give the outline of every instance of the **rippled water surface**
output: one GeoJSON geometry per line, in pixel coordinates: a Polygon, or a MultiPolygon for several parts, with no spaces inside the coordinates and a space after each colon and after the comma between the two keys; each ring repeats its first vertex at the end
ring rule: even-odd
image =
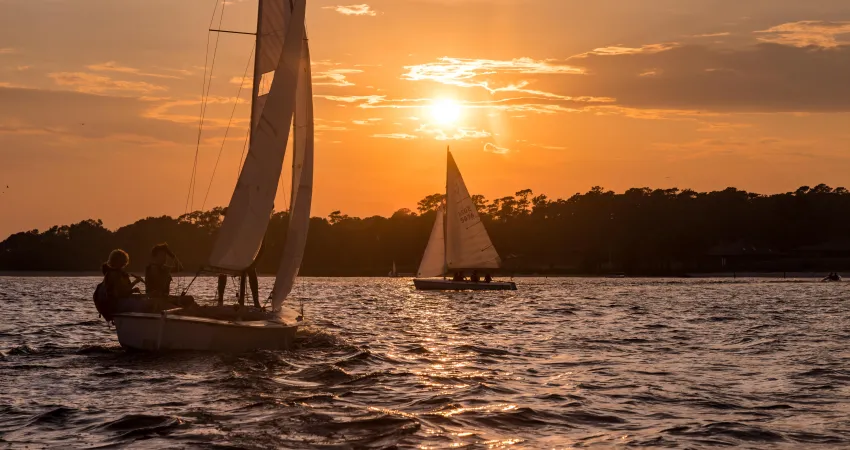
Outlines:
{"type": "MultiPolygon", "coordinates": [[[[284,448],[489,447],[548,448],[636,446],[695,448],[717,446],[808,448],[850,448],[850,283],[830,284],[807,281],[736,280],[520,279],[518,292],[421,293],[406,279],[301,279],[295,293],[312,325],[299,332],[298,348],[289,352],[144,354],[123,352],[112,329],[98,318],[90,299],[97,278],[0,278],[0,447],[90,447],[114,445],[141,448],[180,447],[284,448]]],[[[209,300],[214,294],[214,280],[201,280],[194,293],[209,300]]]]}

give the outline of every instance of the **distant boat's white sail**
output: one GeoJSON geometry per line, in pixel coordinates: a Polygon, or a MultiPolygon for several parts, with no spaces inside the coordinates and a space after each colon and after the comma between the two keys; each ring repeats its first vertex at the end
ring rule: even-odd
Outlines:
{"type": "Polygon", "coordinates": [[[277,312],[291,291],[300,268],[306,245],[311,210],[313,179],[314,153],[314,135],[313,104],[310,55],[308,41],[304,38],[302,52],[300,74],[296,97],[293,166],[293,187],[289,225],[283,254],[273,291],[273,308],[277,312]]]}
{"type": "Polygon", "coordinates": [[[286,35],[286,28],[289,23],[293,9],[292,0],[260,0],[259,11],[256,64],[259,87],[258,95],[253,104],[253,117],[255,121],[254,126],[258,122],[264,107],[271,84],[274,73],[279,63],[286,35]]]}
{"type": "Polygon", "coordinates": [[[448,269],[472,269],[499,268],[501,261],[481,220],[458,168],[450,152],[448,151],[446,217],[446,243],[447,265],[448,269]]]}
{"type": "Polygon", "coordinates": [[[437,211],[435,223],[431,233],[430,238],[418,271],[417,277],[433,277],[445,275],[445,264],[446,260],[445,255],[444,224],[444,210],[441,206],[437,211]]]}
{"type": "Polygon", "coordinates": [[[210,258],[210,266],[232,270],[244,270],[252,264],[260,248],[272,213],[293,116],[305,29],[304,25],[306,0],[294,0],[295,4],[286,33],[284,44],[265,104],[252,134],[251,145],[210,258]]]}

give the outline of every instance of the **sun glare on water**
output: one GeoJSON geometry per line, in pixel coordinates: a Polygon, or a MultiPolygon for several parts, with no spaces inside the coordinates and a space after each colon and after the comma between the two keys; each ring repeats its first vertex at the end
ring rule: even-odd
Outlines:
{"type": "Polygon", "coordinates": [[[456,123],[461,118],[461,106],[455,101],[448,99],[443,99],[437,100],[431,105],[431,115],[435,122],[441,125],[448,125],[456,123]]]}

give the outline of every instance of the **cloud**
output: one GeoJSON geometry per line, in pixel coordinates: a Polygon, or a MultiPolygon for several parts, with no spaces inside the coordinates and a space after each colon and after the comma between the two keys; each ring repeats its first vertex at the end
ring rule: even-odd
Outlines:
{"type": "Polygon", "coordinates": [[[0,55],[5,55],[18,53],[18,51],[16,49],[12,48],[0,48],[0,55]]]}
{"type": "Polygon", "coordinates": [[[163,91],[168,89],[165,87],[145,82],[115,80],[109,77],[83,72],[58,72],[47,74],[58,85],[71,87],[78,92],[94,94],[117,94],[136,93],[147,94],[152,92],[163,91]]]}
{"type": "Polygon", "coordinates": [[[378,118],[368,118],[370,119],[362,120],[354,120],[351,122],[357,125],[368,126],[374,125],[378,122],[382,121],[384,119],[378,118]]]}
{"type": "Polygon", "coordinates": [[[314,129],[317,131],[345,131],[349,130],[345,127],[341,126],[333,126],[319,123],[314,125],[314,129]]]}
{"type": "MultiPolygon", "coordinates": [[[[142,100],[155,103],[143,112],[141,117],[187,125],[197,125],[199,121],[199,113],[198,108],[201,104],[200,99],[147,99],[143,97],[142,100]]],[[[225,128],[229,125],[231,129],[248,129],[249,117],[235,118],[231,121],[228,116],[235,100],[244,104],[245,100],[228,97],[211,97],[207,97],[207,111],[204,118],[204,129],[225,128]],[[221,115],[217,115],[215,110],[216,106],[225,108],[221,115]]]]}
{"type": "Polygon", "coordinates": [[[95,64],[87,66],[87,69],[98,72],[113,72],[129,74],[146,77],[173,79],[181,79],[181,77],[170,75],[143,72],[139,69],[120,65],[115,62],[104,62],[106,63],[95,64]]]}
{"type": "Polygon", "coordinates": [[[589,56],[637,55],[638,54],[652,54],[667,51],[680,45],[677,43],[661,43],[659,44],[651,44],[636,48],[617,46],[613,46],[598,48],[588,52],[574,56],[573,58],[585,58],[589,56]]]}
{"type": "Polygon", "coordinates": [[[550,60],[536,60],[529,58],[520,58],[509,60],[468,59],[443,57],[436,62],[410,66],[406,66],[407,73],[403,74],[402,78],[411,81],[420,81],[427,80],[443,84],[464,87],[477,87],[485,89],[492,94],[499,92],[523,92],[543,96],[558,96],[547,92],[525,89],[531,83],[526,80],[521,80],[500,83],[495,80],[499,75],[542,75],[565,74],[577,75],[583,73],[582,69],[550,60]]]}
{"type": "Polygon", "coordinates": [[[482,130],[477,130],[472,128],[456,126],[442,126],[434,124],[422,124],[416,131],[423,134],[433,136],[437,141],[456,140],[471,140],[488,138],[492,136],[490,132],[482,130]]]}
{"type": "Polygon", "coordinates": [[[30,142],[37,147],[42,144],[59,144],[72,141],[108,140],[116,143],[140,145],[159,143],[186,144],[193,143],[197,133],[197,114],[191,126],[147,119],[143,116],[150,103],[137,98],[99,95],[60,90],[0,88],[0,123],[6,136],[31,136],[30,142]],[[50,105],[50,108],[30,108],[35,104],[50,105]]]}
{"type": "Polygon", "coordinates": [[[328,9],[333,10],[339,13],[344,15],[361,16],[376,16],[377,12],[372,9],[368,4],[356,4],[358,5],[336,6],[327,6],[322,9],[328,9]]]}
{"type": "Polygon", "coordinates": [[[830,48],[850,43],[850,39],[843,35],[850,35],[850,22],[808,21],[799,21],[775,26],[765,30],[756,32],[760,41],[798,47],[816,46],[830,48]]]}
{"type": "Polygon", "coordinates": [[[510,152],[510,149],[502,147],[497,146],[491,143],[486,143],[484,146],[483,151],[488,152],[496,154],[506,154],[510,152]]]}
{"type": "Polygon", "coordinates": [[[763,43],[735,49],[698,45],[683,45],[650,52],[617,52],[587,53],[572,61],[581,63],[588,75],[571,78],[568,85],[562,84],[565,94],[605,97],[616,99],[612,104],[620,108],[662,110],[666,109],[711,112],[787,112],[850,111],[850,84],[846,80],[846,74],[850,73],[850,46],[822,47],[800,47],[769,43],[763,43]],[[640,76],[648,71],[655,72],[650,76],[640,76]]]}
{"type": "Polygon", "coordinates": [[[699,38],[705,38],[720,37],[724,37],[729,36],[732,34],[729,32],[720,32],[716,33],[713,33],[694,35],[690,37],[699,38]]]}
{"type": "Polygon", "coordinates": [[[314,86],[334,86],[343,87],[354,86],[355,84],[347,80],[347,75],[359,73],[363,73],[363,70],[357,69],[332,69],[327,71],[314,73],[312,78],[314,86]]]}
{"type": "Polygon", "coordinates": [[[369,104],[376,103],[384,99],[385,96],[372,95],[366,96],[345,96],[323,95],[315,95],[314,97],[318,98],[322,98],[331,101],[346,103],[356,103],[369,104]]]}
{"type": "Polygon", "coordinates": [[[392,139],[409,140],[413,140],[418,138],[417,136],[403,133],[392,133],[388,134],[375,134],[371,137],[380,138],[392,139]]]}

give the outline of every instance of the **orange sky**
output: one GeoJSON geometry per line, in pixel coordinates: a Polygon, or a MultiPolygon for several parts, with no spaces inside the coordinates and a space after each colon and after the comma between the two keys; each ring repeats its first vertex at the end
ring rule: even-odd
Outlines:
{"type": "MultiPolygon", "coordinates": [[[[617,191],[639,186],[720,189],[730,186],[768,193],[824,182],[836,186],[850,185],[850,82],[850,1],[822,0],[376,0],[360,5],[328,0],[308,0],[308,26],[314,65],[317,136],[314,216],[338,209],[353,216],[386,215],[442,188],[445,175],[444,147],[449,144],[471,190],[492,199],[526,188],[555,197],[567,197],[598,184],[617,191]],[[433,102],[442,99],[460,107],[457,121],[434,114],[433,102]]],[[[195,148],[208,26],[216,0],[0,0],[0,227],[0,239],[13,232],[99,217],[113,228],[150,215],[183,214],[195,148]]],[[[239,104],[207,202],[205,195],[252,46],[250,37],[226,35],[219,42],[211,94],[213,99],[202,140],[195,208],[227,205],[234,183],[246,131],[248,104],[239,104]]],[[[225,9],[222,28],[253,31],[256,1],[231,0],[225,9]]]]}

